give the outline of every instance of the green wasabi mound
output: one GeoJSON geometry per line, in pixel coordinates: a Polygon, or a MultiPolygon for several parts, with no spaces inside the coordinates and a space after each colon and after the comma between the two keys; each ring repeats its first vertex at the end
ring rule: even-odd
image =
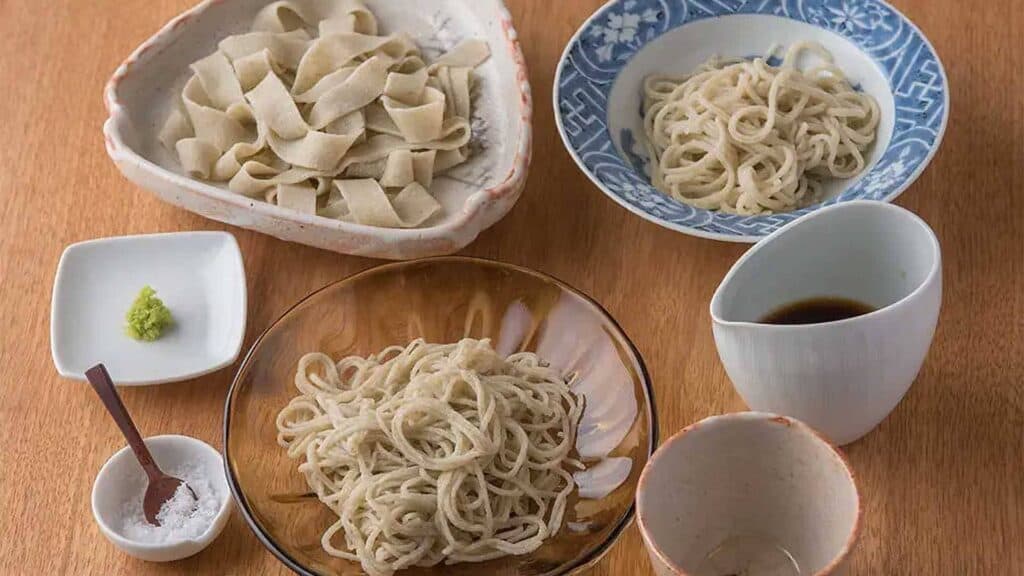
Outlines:
{"type": "Polygon", "coordinates": [[[159,298],[155,297],[156,291],[148,285],[143,287],[126,314],[125,333],[131,338],[142,341],[155,341],[160,337],[165,329],[173,324],[173,319],[170,311],[159,298]]]}

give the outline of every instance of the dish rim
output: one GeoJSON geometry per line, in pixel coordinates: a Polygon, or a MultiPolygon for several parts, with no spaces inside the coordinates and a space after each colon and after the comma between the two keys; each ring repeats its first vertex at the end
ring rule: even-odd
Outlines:
{"type": "Polygon", "coordinates": [[[66,355],[58,344],[61,328],[67,321],[60,320],[64,307],[58,298],[59,290],[65,280],[67,259],[73,254],[88,246],[110,244],[119,244],[147,239],[158,241],[176,237],[201,236],[219,237],[231,252],[232,267],[237,263],[239,282],[235,316],[240,318],[237,336],[230,353],[203,368],[166,376],[137,379],[119,379],[116,385],[128,387],[159,385],[190,380],[218,371],[233,364],[238,358],[241,352],[248,322],[247,314],[248,290],[243,258],[237,239],[230,232],[214,230],[197,230],[146,234],[137,234],[96,238],[84,240],[68,245],[63,251],[58,261],[51,292],[49,333],[51,357],[56,370],[61,377],[78,381],[86,381],[85,374],[68,368],[66,355]]]}
{"type": "MultiPolygon", "coordinates": [[[[503,0],[491,0],[498,13],[507,51],[511,57],[516,74],[515,81],[519,97],[518,142],[512,157],[512,165],[504,178],[488,187],[482,187],[467,196],[460,209],[444,222],[424,228],[385,228],[341,221],[321,216],[300,213],[234,193],[207,182],[191,178],[163,167],[144,157],[124,140],[122,125],[133,128],[137,125],[131,118],[124,103],[118,96],[121,82],[138,67],[176,42],[175,30],[202,15],[213,6],[234,0],[202,0],[199,4],[174,16],[138,46],[121,62],[105,85],[103,93],[107,115],[102,128],[107,154],[119,169],[122,162],[132,164],[151,177],[162,180],[179,190],[186,190],[207,200],[225,205],[227,210],[254,211],[261,216],[300,227],[308,227],[323,231],[333,238],[349,236],[355,239],[373,239],[430,246],[432,242],[451,241],[453,252],[472,242],[479,233],[493,225],[510,211],[525,184],[532,155],[533,100],[526,61],[509,11],[503,0]],[[496,201],[508,198],[511,202],[506,210],[495,216],[492,209],[496,201]],[[459,241],[468,234],[468,241],[459,241]]],[[[129,179],[136,186],[153,194],[149,187],[140,185],[129,179]]],[[[244,227],[268,234],[251,226],[244,227]]]]}
{"type": "MultiPolygon", "coordinates": [[[[607,0],[579,25],[564,47],[555,68],[552,91],[552,103],[556,126],[563,145],[581,172],[607,197],[623,208],[645,220],[676,232],[700,238],[737,243],[755,244],[775,231],[760,235],[736,234],[704,230],[691,225],[678,224],[634,206],[619,195],[609,190],[602,180],[591,172],[570,142],[564,127],[559,105],[562,93],[560,81],[571,50],[577,43],[582,35],[598,17],[604,16],[609,9],[628,0],[607,0]]],[[[949,79],[938,51],[916,23],[886,0],[871,0],[891,10],[919,36],[927,49],[934,55],[943,88],[943,113],[934,142],[918,166],[908,175],[904,181],[880,199],[854,198],[835,202],[835,204],[857,200],[873,200],[890,204],[916,181],[927,168],[940,148],[948,126],[951,104],[949,79]]],[[[817,211],[832,204],[816,203],[811,210],[777,226],[776,230],[798,218],[817,211]]],[[[865,52],[861,46],[849,38],[843,36],[873,63],[877,65],[876,59],[865,52]]],[[[773,16],[813,26],[820,26],[785,16],[773,16]]],[[[718,18],[735,15],[754,15],[749,13],[734,12],[713,17],[718,18]]],[[[690,20],[674,28],[681,28],[699,20],[690,20]]],[[[614,142],[606,125],[604,132],[610,141],[614,142]]],[[[631,171],[637,172],[631,164],[623,162],[631,171]]],[[[869,174],[870,170],[858,175],[858,179],[869,174]]],[[[618,74],[630,63],[627,59],[618,74]]],[[[891,94],[894,88],[889,81],[888,86],[891,94]]]]}
{"type": "MultiPolygon", "coordinates": [[[[303,576],[321,576],[304,567],[279,546],[257,523],[232,468],[229,450],[229,430],[231,422],[231,406],[243,367],[247,365],[257,347],[267,335],[297,308],[321,293],[340,284],[356,281],[364,276],[416,265],[439,263],[466,263],[508,269],[551,283],[591,304],[599,314],[618,331],[637,364],[643,391],[647,401],[648,434],[647,463],[651,459],[659,446],[659,425],[653,383],[648,369],[638,348],[616,319],[595,299],[556,277],[527,267],[486,258],[456,255],[431,257],[405,261],[386,263],[368,268],[329,283],[309,293],[290,306],[255,339],[240,364],[225,397],[223,424],[222,454],[229,490],[249,529],[274,556],[292,571],[303,576]]],[[[579,573],[603,558],[636,518],[636,497],[635,490],[627,509],[603,541],[588,554],[555,572],[543,576],[566,576],[579,573]]]]}

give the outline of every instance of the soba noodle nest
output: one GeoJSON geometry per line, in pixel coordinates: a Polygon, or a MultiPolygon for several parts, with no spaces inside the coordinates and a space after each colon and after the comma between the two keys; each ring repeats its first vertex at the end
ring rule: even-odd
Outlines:
{"type": "Polygon", "coordinates": [[[532,552],[559,530],[574,481],[566,468],[583,466],[569,457],[582,409],[563,377],[533,353],[520,352],[504,358],[495,352],[488,340],[465,339],[455,344],[430,344],[418,339],[406,346],[392,346],[371,357],[350,356],[336,362],[322,353],[309,353],[300,360],[294,383],[300,392],[277,416],[278,441],[290,457],[304,460],[298,467],[320,500],[339,517],[322,535],[322,546],[329,555],[357,561],[370,576],[388,575],[405,567],[480,561],[532,552]]]}
{"type": "Polygon", "coordinates": [[[770,66],[763,57],[750,60],[726,60],[712,58],[687,77],[652,75],[644,80],[644,127],[649,158],[649,175],[655,187],[679,201],[701,208],[751,216],[790,211],[821,200],[823,182],[829,178],[851,178],[866,168],[865,153],[875,139],[880,113],[874,97],[855,90],[832,60],[831,54],[817,43],[796,43],[788,50],[779,68],[770,66]],[[822,65],[801,70],[795,64],[803,51],[810,51],[822,59],[822,65]]]}

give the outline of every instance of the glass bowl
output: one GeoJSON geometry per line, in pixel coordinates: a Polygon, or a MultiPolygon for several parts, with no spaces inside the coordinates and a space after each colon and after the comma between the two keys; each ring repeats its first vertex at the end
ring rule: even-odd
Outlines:
{"type": "Polygon", "coordinates": [[[420,337],[436,343],[454,342],[463,337],[490,338],[499,353],[531,350],[568,375],[575,376],[574,393],[585,398],[576,447],[589,472],[580,474],[560,532],[531,554],[489,561],[402,570],[400,576],[427,575],[551,576],[575,573],[599,560],[633,519],[637,478],[657,444],[657,429],[650,380],[638,351],[618,325],[597,303],[564,283],[540,273],[512,265],[463,257],[446,257],[382,265],[317,290],[290,309],[258,338],[243,362],[229,392],[225,410],[225,458],[230,487],[249,526],[274,555],[298,573],[306,575],[362,575],[359,564],[330,556],[321,549],[320,536],[337,517],[312,494],[296,465],[276,442],[275,416],[297,392],[292,384],[298,359],[307,352],[320,351],[336,358],[356,354],[364,356],[420,337]]]}

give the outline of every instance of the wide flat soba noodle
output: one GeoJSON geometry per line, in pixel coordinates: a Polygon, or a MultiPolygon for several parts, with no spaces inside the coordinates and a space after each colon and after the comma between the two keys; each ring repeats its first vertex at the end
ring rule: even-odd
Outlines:
{"type": "Polygon", "coordinates": [[[224,38],[214,53],[190,65],[193,73],[159,136],[163,145],[176,153],[184,170],[192,177],[227,183],[231,191],[304,213],[381,227],[417,227],[442,208],[429,191],[433,176],[465,161],[469,151],[471,70],[490,56],[485,42],[468,39],[428,66],[413,41],[403,33],[379,36],[375,17],[359,0],[286,0],[271,3],[257,14],[251,32],[224,38]]]}

